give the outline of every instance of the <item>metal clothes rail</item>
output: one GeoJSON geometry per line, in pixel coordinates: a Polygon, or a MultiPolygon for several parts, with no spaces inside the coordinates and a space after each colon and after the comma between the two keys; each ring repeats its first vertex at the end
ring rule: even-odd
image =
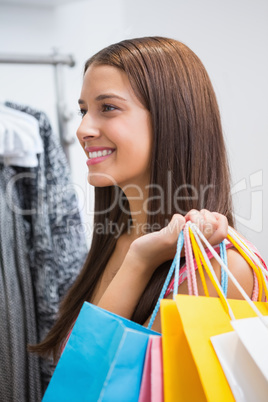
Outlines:
{"type": "Polygon", "coordinates": [[[56,49],[51,55],[41,55],[19,54],[8,54],[0,53],[0,63],[5,64],[19,64],[42,65],[50,65],[54,67],[54,75],[56,95],[57,105],[57,113],[59,134],[61,143],[66,154],[68,161],[69,159],[69,146],[73,143],[74,139],[67,136],[67,124],[71,117],[71,113],[68,114],[66,104],[64,98],[64,93],[63,70],[64,66],[75,67],[75,61],[72,55],[67,55],[59,54],[56,49]]]}
{"type": "Polygon", "coordinates": [[[75,65],[75,61],[71,55],[61,55],[55,52],[54,54],[50,55],[28,55],[10,54],[6,54],[0,53],[0,63],[24,64],[43,64],[56,65],[60,64],[65,65],[72,67],[75,65]]]}

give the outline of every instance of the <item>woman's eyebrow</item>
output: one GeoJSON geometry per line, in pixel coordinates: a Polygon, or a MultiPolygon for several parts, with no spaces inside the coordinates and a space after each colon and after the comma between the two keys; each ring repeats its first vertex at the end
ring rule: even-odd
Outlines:
{"type": "MultiPolygon", "coordinates": [[[[107,99],[115,98],[120,100],[127,101],[126,99],[118,95],[114,94],[102,94],[98,96],[95,99],[95,101],[99,101],[107,99]]],[[[87,103],[84,100],[80,99],[78,101],[79,106],[80,105],[87,103]]]]}
{"type": "Polygon", "coordinates": [[[103,94],[98,96],[96,96],[98,97],[94,99],[97,101],[100,101],[101,100],[114,98],[119,99],[125,101],[127,100],[121,97],[123,96],[121,96],[114,94],[103,94]]]}
{"type": "Polygon", "coordinates": [[[100,101],[106,99],[116,98],[121,100],[125,101],[127,100],[122,97],[118,95],[114,94],[102,94],[98,96],[94,99],[97,101],[100,101]]]}

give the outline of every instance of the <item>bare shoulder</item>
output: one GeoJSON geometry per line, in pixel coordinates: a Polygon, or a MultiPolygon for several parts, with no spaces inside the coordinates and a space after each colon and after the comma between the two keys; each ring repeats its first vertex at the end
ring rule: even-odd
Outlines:
{"type": "MultiPolygon", "coordinates": [[[[239,283],[250,297],[252,296],[253,288],[253,271],[249,264],[239,252],[235,248],[231,248],[227,250],[227,255],[228,267],[232,273],[239,283]]],[[[228,298],[232,298],[239,299],[243,298],[242,296],[230,279],[229,278],[228,285],[228,298]]]]}

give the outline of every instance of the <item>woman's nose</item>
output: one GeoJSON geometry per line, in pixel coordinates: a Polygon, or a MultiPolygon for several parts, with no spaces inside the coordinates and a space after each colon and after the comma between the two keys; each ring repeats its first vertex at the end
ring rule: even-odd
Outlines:
{"type": "Polygon", "coordinates": [[[78,140],[82,143],[99,136],[100,132],[94,121],[90,116],[88,112],[83,118],[77,130],[77,134],[78,140]]]}

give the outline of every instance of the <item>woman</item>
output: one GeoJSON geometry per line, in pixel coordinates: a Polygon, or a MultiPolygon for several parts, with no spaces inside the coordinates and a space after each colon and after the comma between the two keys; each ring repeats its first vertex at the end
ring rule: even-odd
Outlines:
{"type": "MultiPolygon", "coordinates": [[[[95,209],[94,232],[91,248],[83,270],[63,302],[58,321],[43,342],[31,349],[44,355],[52,352],[56,360],[85,300],[144,325],[146,325],[154,307],[175,253],[178,235],[187,220],[191,220],[197,224],[212,245],[216,245],[226,237],[228,224],[234,225],[230,192],[229,173],[217,101],[207,73],[197,56],[186,45],[171,39],[156,37],[150,37],[123,41],[99,52],[86,62],[83,85],[79,102],[82,120],[76,135],[87,156],[88,182],[95,187],[95,209]]],[[[233,248],[227,251],[229,267],[250,296],[253,288],[253,277],[250,267],[233,248]]],[[[240,298],[240,294],[230,284],[227,297],[240,298]]],[[[219,278],[221,268],[213,258],[211,262],[219,278]]],[[[187,293],[187,280],[179,286],[179,293],[187,293]]],[[[161,332],[159,315],[152,328],[161,332]]],[[[217,295],[210,287],[210,295],[217,295]]]]}

